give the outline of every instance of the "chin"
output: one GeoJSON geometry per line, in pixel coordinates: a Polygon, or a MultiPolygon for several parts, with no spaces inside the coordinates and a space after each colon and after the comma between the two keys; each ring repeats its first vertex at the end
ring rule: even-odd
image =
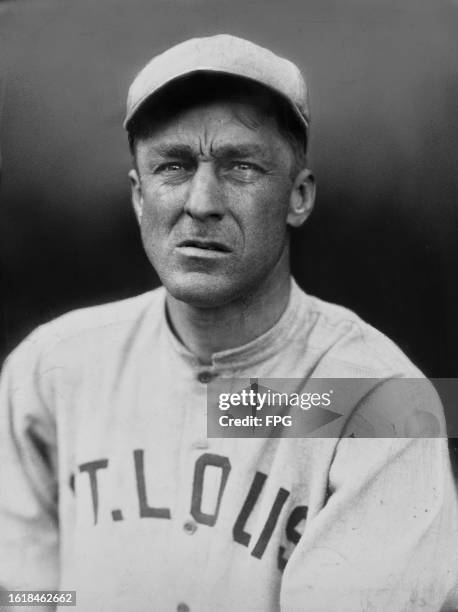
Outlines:
{"type": "Polygon", "coordinates": [[[179,278],[166,278],[162,279],[163,284],[170,295],[178,300],[199,308],[213,308],[222,306],[236,299],[240,293],[232,283],[212,275],[197,273],[189,273],[179,278]]]}

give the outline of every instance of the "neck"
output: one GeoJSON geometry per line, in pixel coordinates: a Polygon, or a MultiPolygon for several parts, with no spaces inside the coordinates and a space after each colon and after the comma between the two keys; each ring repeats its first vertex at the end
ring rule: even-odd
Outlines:
{"type": "Polygon", "coordinates": [[[210,364],[214,353],[237,347],[247,343],[269,330],[280,318],[287,306],[292,282],[288,265],[285,274],[271,276],[276,279],[269,278],[253,293],[218,307],[203,308],[194,306],[178,300],[167,294],[167,306],[170,322],[175,334],[186,347],[204,364],[210,364]]]}

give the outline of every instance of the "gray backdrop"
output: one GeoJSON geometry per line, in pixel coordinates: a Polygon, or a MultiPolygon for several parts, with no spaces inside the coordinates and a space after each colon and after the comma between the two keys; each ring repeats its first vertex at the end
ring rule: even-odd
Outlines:
{"type": "Polygon", "coordinates": [[[121,125],[126,91],[138,68],[153,55],[173,43],[195,35],[227,32],[250,38],[283,54],[305,67],[310,82],[312,110],[311,164],[318,181],[318,206],[304,229],[294,236],[293,268],[298,281],[307,291],[351,307],[370,322],[390,335],[427,374],[438,377],[456,376],[458,357],[457,281],[458,257],[457,171],[458,147],[457,102],[457,4],[450,1],[397,0],[296,1],[232,0],[184,1],[120,0],[35,1],[0,2],[0,88],[2,168],[0,238],[2,309],[0,356],[4,356],[32,327],[72,308],[117,299],[149,289],[157,281],[144,256],[130,206],[127,177],[129,158],[121,125]]]}

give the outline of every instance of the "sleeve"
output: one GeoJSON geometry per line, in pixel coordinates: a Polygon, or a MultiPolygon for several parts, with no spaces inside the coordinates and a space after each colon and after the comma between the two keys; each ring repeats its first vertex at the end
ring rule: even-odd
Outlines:
{"type": "Polygon", "coordinates": [[[297,612],[301,611],[326,612],[337,609],[341,612],[403,612],[457,610],[449,601],[458,576],[457,502],[446,439],[442,437],[369,438],[347,437],[339,439],[329,471],[327,503],[307,521],[303,534],[284,571],[281,590],[281,612],[297,612]]]}
{"type": "Polygon", "coordinates": [[[43,399],[43,382],[46,376],[41,375],[35,342],[29,338],[6,360],[0,379],[0,587],[9,590],[58,589],[58,538],[56,429],[54,420],[43,399]]]}

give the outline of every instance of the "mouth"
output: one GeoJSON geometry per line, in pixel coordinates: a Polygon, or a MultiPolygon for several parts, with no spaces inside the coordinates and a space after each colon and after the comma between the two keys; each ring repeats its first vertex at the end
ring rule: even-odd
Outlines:
{"type": "Polygon", "coordinates": [[[179,243],[177,247],[183,248],[187,248],[198,249],[207,251],[223,253],[227,253],[232,252],[230,248],[224,244],[216,241],[203,240],[197,239],[190,240],[185,240],[179,243]]]}

